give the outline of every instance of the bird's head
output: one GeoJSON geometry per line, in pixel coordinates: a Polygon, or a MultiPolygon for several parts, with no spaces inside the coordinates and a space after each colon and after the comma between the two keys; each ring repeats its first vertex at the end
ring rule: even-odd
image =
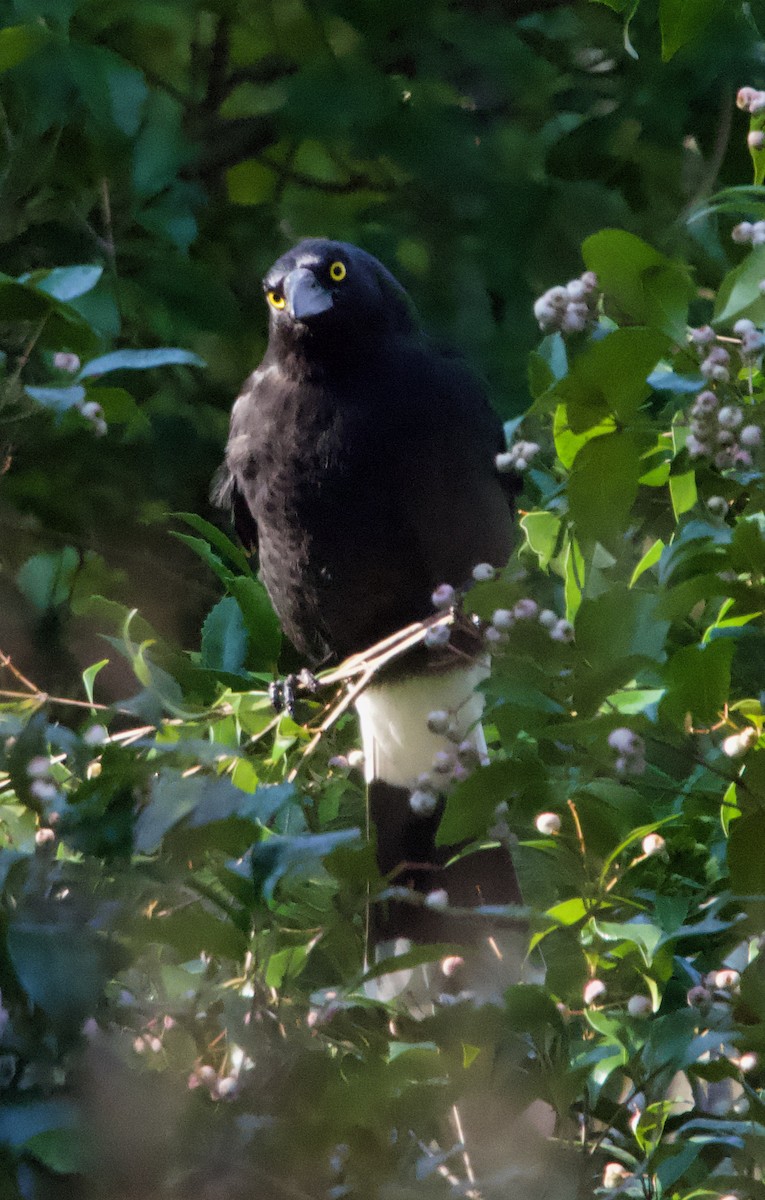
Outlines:
{"type": "Polygon", "coordinates": [[[347,347],[351,338],[356,344],[378,334],[409,333],[417,327],[416,315],[408,295],[390,272],[373,256],[351,244],[321,239],[306,239],[282,256],[265,275],[263,285],[270,312],[271,344],[293,349],[310,347],[314,353],[347,347]]]}

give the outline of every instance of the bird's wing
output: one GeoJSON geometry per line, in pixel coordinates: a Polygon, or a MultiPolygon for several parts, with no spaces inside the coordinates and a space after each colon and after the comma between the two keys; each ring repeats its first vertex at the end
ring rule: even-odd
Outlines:
{"type": "Polygon", "coordinates": [[[229,513],[239,538],[245,548],[251,553],[256,553],[258,544],[258,529],[247,498],[248,491],[254,488],[257,475],[257,446],[252,436],[252,411],[257,399],[257,395],[261,374],[256,370],[247,380],[232,409],[226,458],[215,476],[211,492],[212,502],[229,513]]]}

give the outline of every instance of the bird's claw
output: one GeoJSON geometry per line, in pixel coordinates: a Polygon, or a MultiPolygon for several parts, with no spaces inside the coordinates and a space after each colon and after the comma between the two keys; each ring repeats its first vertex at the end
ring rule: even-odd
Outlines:
{"type": "Polygon", "coordinates": [[[268,691],[270,702],[277,713],[285,712],[295,721],[296,715],[297,692],[306,691],[312,694],[316,692],[319,685],[315,677],[306,667],[297,674],[289,674],[283,678],[274,680],[269,684],[268,691]]]}

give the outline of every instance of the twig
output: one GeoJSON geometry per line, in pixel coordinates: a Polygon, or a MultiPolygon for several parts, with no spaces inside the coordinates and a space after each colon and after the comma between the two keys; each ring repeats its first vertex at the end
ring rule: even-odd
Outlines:
{"type": "Polygon", "coordinates": [[[101,181],[101,205],[105,234],[102,240],[105,252],[109,260],[110,265],[114,270],[116,263],[116,247],[114,239],[110,193],[109,188],[109,180],[104,176],[101,181]]]}
{"type": "Polygon", "coordinates": [[[18,360],[15,368],[8,380],[8,386],[11,387],[19,381],[22,372],[27,363],[38,340],[51,314],[49,310],[41,319],[18,360]]]}
{"type": "Polygon", "coordinates": [[[458,1107],[455,1103],[452,1107],[452,1116],[458,1139],[462,1146],[462,1157],[466,1175],[468,1182],[471,1186],[471,1190],[466,1195],[474,1197],[478,1200],[480,1193],[475,1190],[476,1178],[472,1165],[465,1138],[458,1107]]]}
{"type": "Polygon", "coordinates": [[[347,710],[386,665],[423,642],[431,628],[455,624],[455,613],[447,613],[414,623],[383,639],[365,651],[347,659],[336,669],[318,678],[317,683],[321,686],[329,686],[337,682],[348,683],[353,679],[358,679],[325,716],[315,733],[304,749],[300,760],[287,777],[289,782],[293,781],[307,757],[315,751],[323,736],[347,710]]]}
{"type": "Polygon", "coordinates": [[[33,700],[39,707],[47,703],[66,706],[71,706],[84,709],[119,713],[125,715],[134,715],[131,710],[121,707],[74,699],[54,696],[42,691],[33,692],[4,689],[0,689],[0,697],[10,699],[33,700]]]}
{"type": "Polygon", "coordinates": [[[5,668],[11,671],[15,678],[25,686],[30,691],[38,695],[41,690],[25,676],[13,663],[9,655],[0,649],[0,668],[5,668]]]}

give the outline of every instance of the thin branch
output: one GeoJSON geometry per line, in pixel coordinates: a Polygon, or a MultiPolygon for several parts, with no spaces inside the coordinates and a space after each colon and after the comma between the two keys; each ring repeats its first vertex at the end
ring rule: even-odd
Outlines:
{"type": "MultiPolygon", "coordinates": [[[[382,669],[396,659],[424,642],[431,629],[453,625],[457,619],[454,612],[439,614],[408,626],[387,637],[366,650],[347,659],[336,669],[317,678],[316,682],[321,686],[330,686],[337,683],[348,683],[352,680],[357,680],[335,704],[330,707],[313,736],[304,749],[300,760],[287,777],[290,783],[294,780],[305,761],[316,749],[324,735],[348,709],[382,669]]],[[[461,655],[462,651],[451,648],[461,655]]]]}
{"type": "Polygon", "coordinates": [[[24,685],[30,692],[38,694],[41,690],[24,675],[13,663],[9,655],[0,649],[0,668],[8,669],[18,681],[24,685]]]}
{"type": "Polygon", "coordinates": [[[718,116],[715,140],[711,156],[703,172],[701,180],[694,194],[685,206],[679,219],[680,223],[685,223],[697,205],[713,190],[723,162],[730,138],[734,108],[733,89],[727,80],[724,84],[718,116]]]}
{"type": "Polygon", "coordinates": [[[27,344],[17,362],[14,371],[8,380],[8,385],[9,388],[19,382],[22,371],[27,364],[37,342],[50,316],[49,310],[41,319],[38,325],[27,344]]]}

